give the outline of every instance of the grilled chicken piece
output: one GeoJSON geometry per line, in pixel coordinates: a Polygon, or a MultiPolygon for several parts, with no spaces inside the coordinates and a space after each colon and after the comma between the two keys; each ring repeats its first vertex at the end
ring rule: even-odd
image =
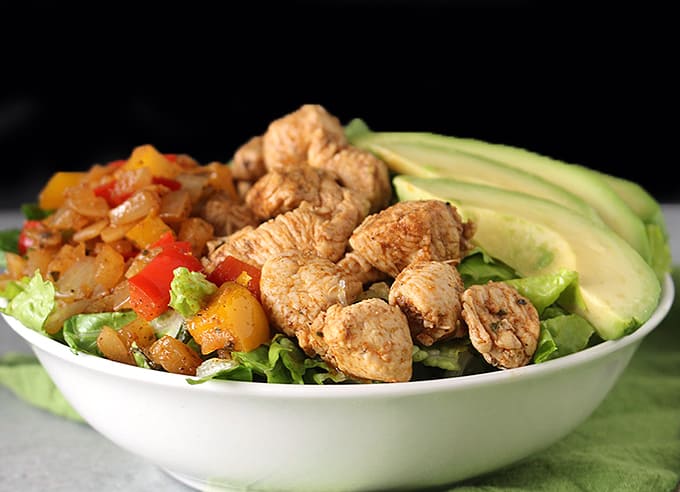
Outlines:
{"type": "Polygon", "coordinates": [[[455,336],[464,336],[465,329],[461,322],[461,313],[462,309],[460,297],[464,289],[463,282],[457,270],[448,263],[433,261],[423,261],[413,263],[404,268],[394,281],[389,291],[389,304],[398,306],[407,317],[412,337],[425,346],[429,346],[437,341],[455,336]]]}
{"type": "Polygon", "coordinates": [[[483,285],[475,285],[465,290],[462,296],[463,311],[462,316],[467,324],[472,345],[479,351],[488,363],[504,369],[519,367],[529,363],[536,349],[540,330],[540,326],[538,314],[534,306],[514,288],[502,282],[490,282],[483,285]]]}
{"type": "Polygon", "coordinates": [[[263,137],[263,152],[265,164],[268,170],[273,170],[307,163],[309,149],[312,144],[330,157],[347,144],[343,128],[338,119],[326,111],[322,106],[307,104],[295,111],[270,123],[263,137]]]}
{"type": "Polygon", "coordinates": [[[329,158],[326,157],[331,151],[327,149],[319,149],[312,147],[309,152],[309,161],[310,165],[333,172],[339,179],[342,185],[362,193],[370,202],[370,213],[374,213],[388,206],[392,197],[392,189],[387,165],[372,154],[356,147],[349,146],[340,150],[329,158]]]}
{"type": "Polygon", "coordinates": [[[356,229],[350,238],[349,242],[354,251],[363,257],[375,267],[391,276],[395,277],[409,264],[415,261],[449,261],[456,266],[471,246],[469,242],[475,229],[470,222],[464,223],[454,207],[446,202],[435,200],[418,200],[397,203],[375,214],[368,216],[356,229]]]}
{"type": "Polygon", "coordinates": [[[412,356],[413,346],[406,318],[399,308],[390,305],[380,299],[374,298],[364,300],[348,306],[337,304],[330,306],[326,311],[319,314],[312,325],[312,334],[316,339],[315,346],[320,357],[347,375],[362,379],[390,382],[402,382],[410,380],[412,373],[412,356]]]}
{"type": "Polygon", "coordinates": [[[208,258],[203,262],[209,273],[226,255],[232,255],[259,268],[270,258],[285,251],[295,250],[312,252],[335,263],[341,258],[346,250],[348,239],[354,229],[366,215],[368,210],[368,202],[354,192],[341,187],[338,194],[340,201],[328,203],[322,200],[322,206],[315,207],[304,201],[299,207],[289,212],[279,215],[255,228],[247,227],[229,236],[212,241],[208,245],[208,258]]]}
{"type": "Polygon", "coordinates": [[[333,203],[341,200],[342,191],[334,176],[320,169],[316,169],[306,165],[303,165],[269,172],[259,179],[247,193],[245,201],[257,217],[266,220],[296,208],[304,201],[315,207],[333,203]]]}
{"type": "Polygon", "coordinates": [[[199,212],[199,216],[214,226],[214,236],[227,236],[247,226],[257,226],[260,222],[250,208],[245,204],[235,202],[226,196],[217,194],[206,200],[199,212]]]}
{"type": "Polygon", "coordinates": [[[255,136],[239,148],[234,155],[233,162],[231,166],[232,176],[237,180],[254,182],[265,174],[267,170],[264,163],[263,144],[263,136],[255,136]]]}
{"type": "Polygon", "coordinates": [[[323,349],[315,342],[317,337],[310,336],[312,323],[317,316],[334,304],[347,305],[354,301],[362,289],[361,283],[351,279],[333,262],[309,253],[302,253],[298,251],[289,251],[270,258],[263,265],[260,284],[262,304],[273,326],[288,335],[296,337],[301,348],[311,356],[323,349]]]}
{"type": "Polygon", "coordinates": [[[372,266],[367,260],[355,252],[349,252],[336,264],[352,278],[358,280],[364,285],[388,279],[388,275],[372,266]]]}

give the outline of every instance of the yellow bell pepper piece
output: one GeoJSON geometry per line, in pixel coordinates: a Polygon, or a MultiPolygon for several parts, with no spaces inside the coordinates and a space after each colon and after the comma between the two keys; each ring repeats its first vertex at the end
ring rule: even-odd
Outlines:
{"type": "Polygon", "coordinates": [[[210,299],[208,305],[187,321],[187,328],[194,339],[200,346],[203,354],[207,354],[215,350],[224,348],[236,351],[249,351],[253,350],[270,339],[270,333],[268,320],[262,306],[247,288],[233,281],[229,281],[224,283],[210,299]]]}
{"type": "Polygon", "coordinates": [[[39,195],[39,207],[45,210],[52,210],[61,207],[65,200],[65,190],[70,187],[76,185],[86,176],[86,172],[56,172],[50,179],[41,191],[39,195]]]}
{"type": "Polygon", "coordinates": [[[239,196],[235,187],[232,173],[230,168],[228,165],[217,162],[213,162],[203,167],[209,171],[209,178],[208,183],[212,188],[226,192],[232,200],[239,201],[239,196]]]}
{"type": "Polygon", "coordinates": [[[136,147],[131,154],[127,161],[123,166],[123,169],[130,170],[146,167],[150,169],[152,175],[155,176],[173,179],[178,175],[181,169],[177,164],[170,161],[152,145],[147,144],[136,147]]]}
{"type": "Polygon", "coordinates": [[[155,242],[164,234],[172,230],[162,219],[154,215],[146,217],[135,225],[125,233],[125,237],[132,241],[140,250],[155,242]]]}

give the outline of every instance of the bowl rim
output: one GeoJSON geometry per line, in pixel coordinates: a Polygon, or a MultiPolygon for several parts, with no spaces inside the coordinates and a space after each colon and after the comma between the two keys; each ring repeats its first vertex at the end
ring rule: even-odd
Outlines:
{"type": "Polygon", "coordinates": [[[187,381],[191,376],[156,371],[128,365],[85,353],[76,353],[68,346],[27,327],[11,316],[1,313],[8,325],[35,350],[39,349],[66,362],[109,375],[157,385],[177,387],[186,390],[213,393],[256,395],[264,397],[285,397],[318,398],[403,396],[407,395],[459,390],[484,385],[502,384],[541,377],[569,368],[594,361],[642,340],[660,324],[669,312],[674,300],[675,288],[671,274],[667,273],[664,278],[659,302],[649,319],[632,333],[616,340],[608,340],[579,352],[545,362],[507,370],[448,378],[378,384],[320,385],[277,384],[224,380],[210,380],[198,385],[191,385],[187,381]]]}

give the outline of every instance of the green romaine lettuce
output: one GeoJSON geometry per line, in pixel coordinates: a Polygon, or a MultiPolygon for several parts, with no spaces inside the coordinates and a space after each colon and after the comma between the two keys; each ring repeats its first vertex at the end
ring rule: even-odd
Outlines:
{"type": "Polygon", "coordinates": [[[587,347],[590,339],[594,332],[594,329],[590,323],[579,315],[573,314],[560,315],[541,321],[541,329],[537,348],[534,357],[534,362],[539,363],[583,350],[587,347]]]}
{"type": "Polygon", "coordinates": [[[546,308],[559,300],[562,295],[574,295],[572,292],[576,290],[578,279],[578,273],[571,270],[563,269],[553,274],[549,274],[506,280],[505,283],[512,286],[522,295],[528,299],[536,308],[540,317],[546,308]]]}
{"type": "Polygon", "coordinates": [[[224,360],[207,363],[197,374],[203,374],[197,379],[186,379],[191,384],[199,384],[212,379],[219,379],[249,381],[265,381],[269,383],[289,383],[298,384],[313,383],[322,384],[328,380],[337,383],[349,380],[343,374],[332,370],[325,362],[307,357],[295,342],[280,334],[276,334],[270,343],[261,346],[249,352],[232,352],[232,360],[224,360]]]}
{"type": "Polygon", "coordinates": [[[457,269],[460,274],[466,288],[478,284],[484,284],[490,281],[502,281],[512,279],[517,277],[516,273],[513,269],[501,262],[494,260],[480,248],[476,248],[466,256],[458,266],[457,269]]]}
{"type": "Polygon", "coordinates": [[[205,275],[199,272],[191,272],[185,267],[178,267],[173,272],[174,276],[170,286],[170,306],[181,314],[186,318],[193,316],[202,308],[207,298],[217,290],[217,286],[206,279],[205,275]]]}
{"type": "Polygon", "coordinates": [[[37,203],[23,203],[20,208],[22,213],[27,220],[42,220],[50,215],[55,211],[42,209],[37,203]]]}
{"type": "Polygon", "coordinates": [[[663,229],[658,224],[648,224],[646,225],[651,251],[651,266],[659,278],[663,279],[664,275],[671,271],[672,260],[669,241],[663,229]]]}
{"type": "Polygon", "coordinates": [[[43,328],[45,322],[55,306],[55,287],[50,281],[44,281],[39,271],[37,269],[32,277],[24,277],[18,282],[11,282],[0,295],[8,300],[7,306],[0,309],[6,314],[15,318],[26,326],[41,333],[46,334],[43,328]]]}
{"type": "Polygon", "coordinates": [[[118,312],[109,312],[85,314],[78,314],[69,318],[64,322],[63,329],[63,335],[64,339],[74,353],[83,352],[94,355],[101,355],[96,342],[101,330],[105,326],[118,330],[135,319],[136,315],[134,311],[122,311],[118,312]]]}
{"type": "Polygon", "coordinates": [[[448,340],[436,343],[429,347],[414,345],[412,358],[415,363],[419,363],[425,366],[441,369],[446,371],[446,376],[451,377],[461,375],[464,371],[468,363],[472,359],[473,355],[470,349],[471,344],[468,338],[462,339],[458,339],[448,340]]]}
{"type": "Polygon", "coordinates": [[[6,230],[0,231],[0,270],[5,269],[7,265],[5,253],[8,252],[14,253],[18,253],[18,241],[20,230],[18,229],[10,229],[6,230]]]}

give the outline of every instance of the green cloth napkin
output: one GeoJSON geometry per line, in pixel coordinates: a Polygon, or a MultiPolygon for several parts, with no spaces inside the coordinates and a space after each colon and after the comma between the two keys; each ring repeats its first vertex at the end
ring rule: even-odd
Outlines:
{"type": "MultiPolygon", "coordinates": [[[[670,492],[677,489],[680,478],[680,302],[680,292],[676,292],[676,301],[665,321],[644,340],[619,381],[602,404],[587,421],[560,442],[517,465],[456,485],[436,490],[462,492],[514,492],[525,491],[566,492],[601,491],[632,492],[670,492]]],[[[0,359],[0,383],[10,388],[17,396],[38,407],[75,420],[81,419],[59,392],[35,358],[31,356],[11,354],[0,359]]],[[[675,269],[673,276],[676,285],[680,287],[680,269],[675,269]]]]}
{"type": "Polygon", "coordinates": [[[9,353],[0,358],[0,384],[6,386],[18,397],[35,406],[72,420],[83,421],[82,417],[76,412],[66,400],[38,361],[36,357],[30,355],[17,353],[9,353]]]}

